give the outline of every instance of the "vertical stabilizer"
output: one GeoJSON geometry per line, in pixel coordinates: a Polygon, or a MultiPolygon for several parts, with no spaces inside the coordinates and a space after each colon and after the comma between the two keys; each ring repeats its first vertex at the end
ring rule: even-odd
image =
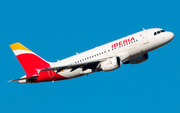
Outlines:
{"type": "Polygon", "coordinates": [[[21,44],[17,42],[18,43],[15,43],[11,45],[10,46],[17,58],[24,69],[27,75],[28,74],[29,74],[37,70],[37,69],[41,69],[50,67],[50,64],[46,61],[27,48],[21,44]]]}

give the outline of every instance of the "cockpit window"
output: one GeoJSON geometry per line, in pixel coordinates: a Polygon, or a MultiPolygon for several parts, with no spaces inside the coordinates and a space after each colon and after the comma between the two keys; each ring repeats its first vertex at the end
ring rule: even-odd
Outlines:
{"type": "Polygon", "coordinates": [[[165,32],[165,30],[159,30],[161,31],[154,32],[154,36],[163,32],[165,32]]]}
{"type": "Polygon", "coordinates": [[[161,32],[165,32],[165,30],[161,30],[161,32]]]}
{"type": "Polygon", "coordinates": [[[154,35],[156,35],[156,32],[154,32],[154,35]]]}

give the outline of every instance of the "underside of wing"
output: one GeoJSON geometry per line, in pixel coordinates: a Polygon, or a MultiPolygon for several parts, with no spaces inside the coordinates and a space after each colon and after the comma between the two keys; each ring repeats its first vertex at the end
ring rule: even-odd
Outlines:
{"type": "Polygon", "coordinates": [[[57,73],[65,69],[73,69],[70,71],[73,71],[77,69],[77,68],[84,67],[88,67],[86,66],[92,67],[92,65],[97,65],[101,62],[106,60],[107,59],[109,58],[104,58],[102,59],[94,60],[86,62],[79,63],[77,64],[67,65],[57,66],[53,67],[53,66],[50,68],[46,68],[41,70],[41,71],[52,70],[53,70],[57,73]]]}

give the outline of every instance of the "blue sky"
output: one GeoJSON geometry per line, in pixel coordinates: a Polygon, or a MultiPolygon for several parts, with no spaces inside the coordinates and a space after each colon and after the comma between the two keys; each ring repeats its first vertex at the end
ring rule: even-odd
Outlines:
{"type": "Polygon", "coordinates": [[[137,1],[131,0],[119,1],[121,0],[75,0],[77,1],[69,0],[64,1],[54,0],[49,1],[45,0],[33,0],[29,1],[21,0],[8,0],[0,2],[0,31],[1,73],[0,75],[1,79],[0,86],[1,90],[0,103],[0,109],[1,113],[30,113],[34,112],[43,113],[47,112],[74,113],[134,113],[150,113],[154,112],[169,113],[180,113],[180,91],[179,50],[180,34],[179,30],[180,22],[180,18],[179,13],[180,9],[178,0],[153,0],[149,1],[141,0],[137,1]],[[142,30],[142,28],[162,28],[175,34],[174,40],[161,48],[149,53],[149,58],[145,63],[134,65],[124,65],[120,68],[114,71],[108,72],[99,72],[73,79],[51,83],[52,82],[33,84],[18,84],[17,82],[7,83],[8,80],[15,79],[26,74],[11,50],[9,45],[16,42],[20,42],[34,52],[48,61],[57,61],[75,54],[75,52],[81,52],[117,39],[142,30]]]}

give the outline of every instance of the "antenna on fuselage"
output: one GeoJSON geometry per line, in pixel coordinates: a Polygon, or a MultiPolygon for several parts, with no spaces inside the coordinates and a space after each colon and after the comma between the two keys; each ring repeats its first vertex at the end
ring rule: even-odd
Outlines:
{"type": "Polygon", "coordinates": [[[78,55],[78,52],[75,53],[78,55]]]}
{"type": "Polygon", "coordinates": [[[144,27],[143,30],[144,31],[145,31],[144,27]]]}

